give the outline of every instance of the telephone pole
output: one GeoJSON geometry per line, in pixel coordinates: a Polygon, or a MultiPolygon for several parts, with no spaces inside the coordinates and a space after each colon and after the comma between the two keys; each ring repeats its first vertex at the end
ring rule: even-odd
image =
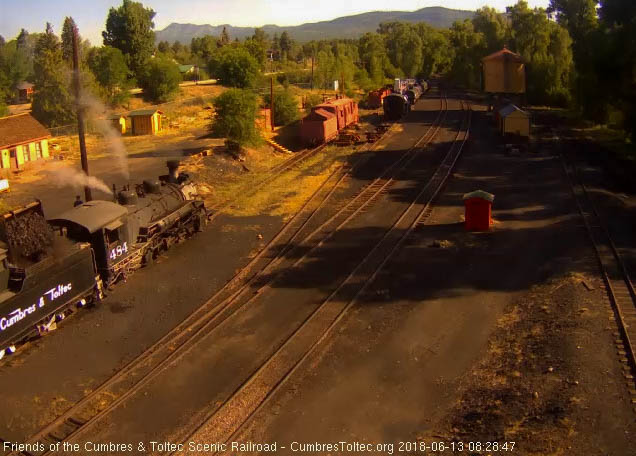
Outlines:
{"type": "Polygon", "coordinates": [[[314,86],[314,57],[312,54],[311,63],[311,84],[310,89],[313,90],[314,86]]]}
{"type": "Polygon", "coordinates": [[[271,127],[272,131],[274,131],[275,124],[274,121],[274,79],[272,75],[270,82],[270,107],[271,127]]]}
{"type": "MultiPolygon", "coordinates": [[[[87,177],[89,174],[85,140],[84,117],[84,107],[82,106],[81,97],[80,67],[79,62],[78,37],[78,27],[74,25],[72,38],[73,50],[74,87],[77,107],[78,133],[80,148],[80,152],[82,168],[87,177]]],[[[92,195],[90,187],[86,186],[84,187],[85,199],[87,202],[92,200],[92,195]]]]}

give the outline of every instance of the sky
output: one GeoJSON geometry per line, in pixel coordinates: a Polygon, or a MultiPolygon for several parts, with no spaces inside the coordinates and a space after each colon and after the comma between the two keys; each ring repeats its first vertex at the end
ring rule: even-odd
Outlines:
{"type": "MultiPolygon", "coordinates": [[[[163,29],[172,22],[215,25],[226,24],[237,26],[261,26],[266,24],[287,25],[296,25],[307,22],[315,22],[353,14],[377,10],[393,10],[410,11],[429,6],[442,6],[454,9],[474,10],[486,5],[502,11],[517,0],[404,0],[394,3],[383,0],[182,0],[141,0],[144,5],[151,8],[157,13],[155,17],[155,30],[163,29]]],[[[31,33],[44,31],[46,22],[52,22],[55,31],[59,34],[65,16],[72,16],[77,24],[82,36],[89,39],[93,45],[102,45],[101,34],[110,7],[120,5],[122,0],[0,0],[0,33],[7,41],[16,37],[22,27],[31,33]]],[[[527,0],[530,6],[546,7],[550,0],[527,0]]]]}

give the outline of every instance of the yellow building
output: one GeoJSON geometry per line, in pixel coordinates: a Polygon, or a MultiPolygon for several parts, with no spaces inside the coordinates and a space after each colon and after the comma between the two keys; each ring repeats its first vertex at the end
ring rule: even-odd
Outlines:
{"type": "Polygon", "coordinates": [[[155,109],[148,109],[144,110],[131,111],[128,115],[131,119],[131,129],[133,135],[137,135],[156,134],[162,130],[162,111],[155,109]]]}
{"type": "Polygon", "coordinates": [[[118,114],[114,114],[109,117],[108,116],[108,120],[111,124],[113,128],[123,135],[124,134],[126,133],[127,129],[126,118],[124,115],[118,114]]]}
{"type": "Polygon", "coordinates": [[[19,169],[32,162],[48,158],[49,154],[48,139],[52,136],[48,129],[47,129],[28,113],[27,113],[0,118],[0,168],[5,169],[19,169]]]}
{"type": "Polygon", "coordinates": [[[526,86],[525,65],[523,60],[520,55],[513,52],[504,47],[502,50],[487,56],[482,59],[482,67],[484,91],[490,93],[513,94],[521,94],[526,92],[526,86]]]}
{"type": "Polygon", "coordinates": [[[530,115],[513,104],[509,104],[499,110],[498,114],[499,122],[499,128],[502,135],[512,135],[525,138],[529,138],[530,134],[530,115]]]}

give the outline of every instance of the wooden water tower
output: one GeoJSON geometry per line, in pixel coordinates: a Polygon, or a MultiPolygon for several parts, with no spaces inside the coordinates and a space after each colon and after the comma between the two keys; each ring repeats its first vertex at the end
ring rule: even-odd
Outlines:
{"type": "Polygon", "coordinates": [[[526,85],[525,64],[521,56],[509,50],[505,47],[501,50],[482,58],[483,85],[485,93],[505,95],[512,95],[525,94],[526,90],[526,85]]]}

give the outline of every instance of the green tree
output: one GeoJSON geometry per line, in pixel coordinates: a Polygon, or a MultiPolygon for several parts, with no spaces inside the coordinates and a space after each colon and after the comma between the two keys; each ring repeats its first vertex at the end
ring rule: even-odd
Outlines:
{"type": "Polygon", "coordinates": [[[16,44],[18,49],[24,49],[28,44],[28,31],[27,31],[23,28],[22,28],[16,40],[18,44],[16,44]]]}
{"type": "MultiPolygon", "coordinates": [[[[299,119],[300,115],[298,101],[295,95],[288,89],[276,90],[274,94],[274,124],[278,126],[287,125],[299,119]]],[[[265,104],[270,106],[270,97],[269,94],[264,97],[265,104]]]]}
{"type": "Polygon", "coordinates": [[[287,32],[288,31],[283,31],[280,37],[279,44],[280,50],[282,55],[282,59],[287,59],[289,53],[292,49],[292,41],[287,32]]]}
{"type": "Polygon", "coordinates": [[[182,80],[178,66],[171,59],[158,57],[150,60],[146,66],[139,81],[145,97],[153,102],[162,103],[170,100],[179,91],[179,84],[182,80]]]}
{"type": "Polygon", "coordinates": [[[88,58],[88,65],[98,83],[103,90],[108,101],[113,105],[120,104],[127,100],[129,96],[128,90],[129,86],[128,80],[129,72],[123,53],[119,49],[108,46],[99,48],[95,48],[90,54],[88,58]]]}
{"type": "Polygon", "coordinates": [[[157,49],[160,53],[164,54],[168,54],[171,50],[171,48],[169,42],[164,40],[165,41],[160,41],[157,45],[157,49]]]}
{"type": "Polygon", "coordinates": [[[244,46],[249,53],[258,63],[261,70],[263,70],[265,67],[267,56],[266,52],[267,50],[264,42],[253,38],[250,38],[245,41],[244,46]]]}
{"type": "Polygon", "coordinates": [[[128,66],[136,77],[140,77],[144,72],[146,63],[150,58],[154,49],[155,39],[153,19],[156,13],[152,9],[144,7],[141,3],[130,0],[124,0],[120,8],[110,8],[106,22],[106,30],[102,32],[104,44],[117,48],[123,53],[126,58],[128,66]]]}
{"type": "Polygon", "coordinates": [[[209,65],[210,74],[215,77],[224,85],[232,87],[247,88],[254,86],[260,74],[259,67],[257,62],[244,47],[238,47],[224,46],[218,54],[213,57],[209,65]]]}
{"type": "Polygon", "coordinates": [[[494,52],[503,48],[510,36],[510,30],[504,15],[492,8],[486,6],[481,8],[476,11],[472,21],[475,32],[483,34],[485,42],[485,51],[489,54],[494,52]]]}
{"type": "MultiPolygon", "coordinates": [[[[72,67],[73,61],[73,36],[76,25],[72,17],[66,17],[63,24],[62,35],[61,33],[62,43],[62,51],[63,59],[72,67]]],[[[80,41],[78,36],[78,45],[80,41]]]]}
{"type": "Polygon", "coordinates": [[[529,100],[534,103],[565,104],[570,101],[570,91],[573,67],[572,44],[568,31],[560,25],[549,20],[545,10],[541,8],[530,9],[526,1],[520,0],[517,4],[507,9],[511,22],[511,31],[513,48],[526,60],[527,82],[527,92],[529,100]]]}
{"type": "Polygon", "coordinates": [[[69,90],[70,84],[69,73],[64,71],[64,63],[60,41],[53,31],[51,24],[47,23],[46,31],[38,40],[35,47],[34,70],[34,84],[35,92],[32,105],[32,113],[35,118],[46,125],[51,126],[65,125],[71,123],[75,117],[73,99],[69,90]]]}
{"type": "Polygon", "coordinates": [[[416,32],[415,27],[411,24],[396,22],[380,24],[379,32],[385,34],[385,41],[388,55],[391,62],[395,67],[400,69],[405,76],[413,77],[420,73],[422,66],[422,42],[420,37],[416,32]]]}
{"type": "Polygon", "coordinates": [[[225,26],[223,28],[219,42],[220,46],[225,46],[229,44],[230,42],[230,38],[225,26]]]}
{"type": "Polygon", "coordinates": [[[211,129],[218,135],[237,142],[242,145],[253,144],[257,144],[259,140],[259,134],[255,122],[259,107],[258,97],[252,91],[237,89],[229,89],[214,99],[213,104],[215,108],[215,119],[211,129]]]}
{"type": "Polygon", "coordinates": [[[206,65],[211,61],[213,56],[217,53],[218,47],[218,40],[214,37],[210,35],[206,35],[202,37],[196,37],[192,39],[191,44],[191,52],[203,60],[206,65]]]}
{"type": "Polygon", "coordinates": [[[607,33],[609,56],[604,65],[598,68],[598,73],[610,70],[611,92],[613,100],[623,113],[625,130],[631,133],[632,142],[636,144],[636,4],[630,0],[603,0],[601,4],[600,15],[603,26],[607,33]]]}
{"type": "Polygon", "coordinates": [[[417,31],[422,41],[422,66],[420,76],[428,79],[434,73],[444,74],[450,71],[454,55],[450,41],[450,34],[448,30],[442,30],[434,28],[424,23],[416,24],[417,31]]]}
{"type": "Polygon", "coordinates": [[[478,88],[480,79],[480,60],[485,54],[485,39],[483,34],[475,31],[473,24],[469,19],[462,22],[455,22],[451,27],[449,39],[454,52],[454,56],[450,73],[452,79],[459,84],[469,88],[478,88]]]}

